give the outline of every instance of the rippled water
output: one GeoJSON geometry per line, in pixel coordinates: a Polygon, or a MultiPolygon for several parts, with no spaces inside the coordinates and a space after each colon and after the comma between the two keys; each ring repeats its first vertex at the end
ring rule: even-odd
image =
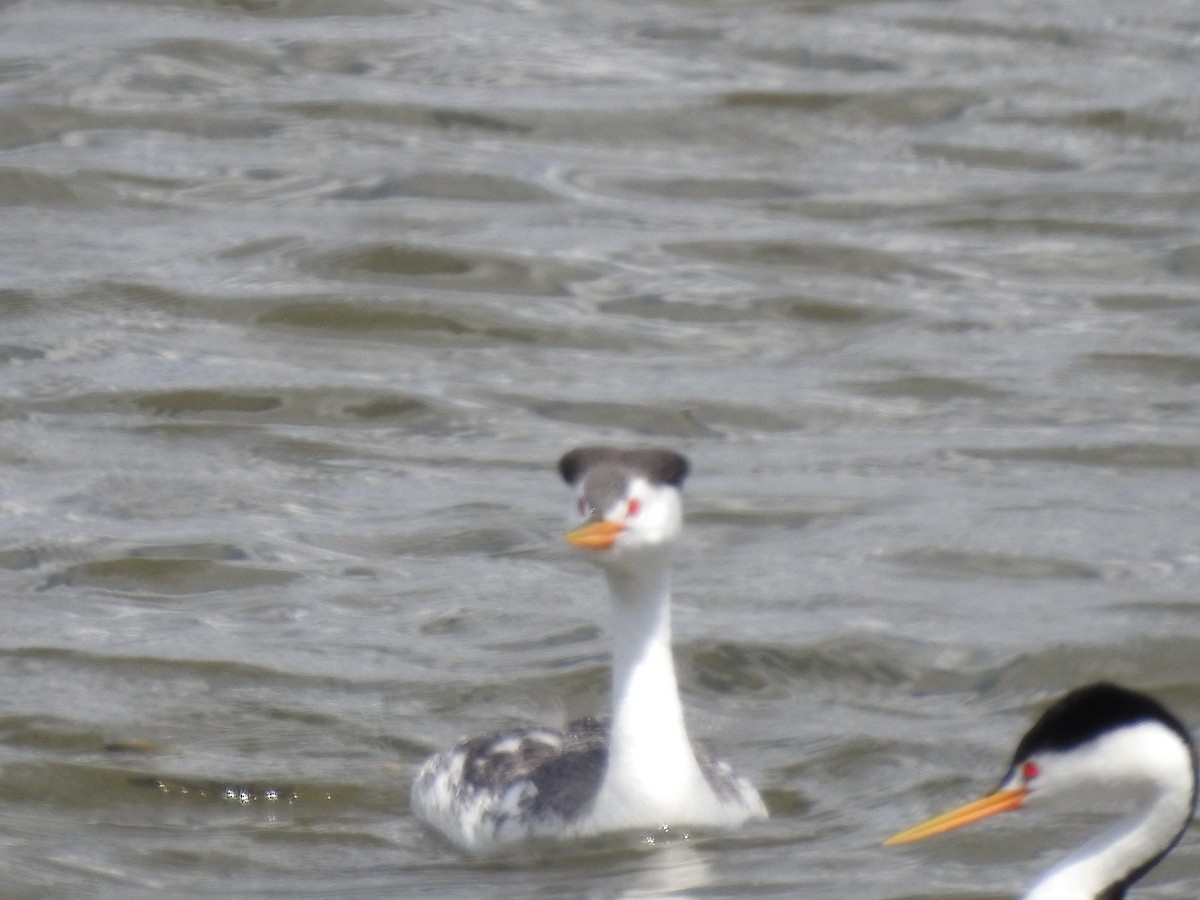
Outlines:
{"type": "MultiPolygon", "coordinates": [[[[1032,812],[912,848],[879,848],[886,834],[992,785],[1026,722],[1062,689],[1102,676],[1148,689],[1200,724],[1200,481],[1200,15],[1192,2],[689,2],[488,3],[302,0],[22,0],[0,4],[0,567],[7,627],[0,639],[0,829],[6,897],[281,896],[982,898],[1011,895],[1089,823],[1032,812]],[[762,786],[774,818],[735,834],[653,846],[625,837],[549,858],[467,863],[408,816],[408,782],[423,755],[461,735],[605,707],[607,605],[598,576],[561,544],[566,496],[551,467],[564,448],[592,441],[670,444],[693,459],[676,616],[679,669],[693,728],[762,786]]],[[[1200,892],[1200,840],[1189,836],[1137,896],[1178,897],[1200,892]]]]}

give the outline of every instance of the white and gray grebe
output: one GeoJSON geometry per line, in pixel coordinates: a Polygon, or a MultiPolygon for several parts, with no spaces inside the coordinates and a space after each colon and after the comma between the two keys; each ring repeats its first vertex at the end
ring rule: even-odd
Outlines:
{"type": "Polygon", "coordinates": [[[1048,709],[1020,741],[1008,769],[997,790],[982,799],[933,818],[887,839],[887,845],[923,839],[999,813],[1058,799],[1119,799],[1129,810],[1114,825],[1054,866],[1025,896],[1027,900],[1122,900],[1129,888],[1168,855],[1188,827],[1197,805],[1196,755],[1192,738],[1181,722],[1151,697],[1109,683],[1097,683],[1069,692],[1048,709]]]}
{"type": "Polygon", "coordinates": [[[569,839],[629,829],[729,827],[768,815],[756,788],[688,739],[672,656],[670,614],[670,549],[682,528],[681,486],[689,471],[686,458],[669,450],[584,447],[567,452],[558,463],[559,473],[574,490],[577,525],[565,538],[601,565],[609,584],[613,607],[611,720],[579,719],[560,730],[546,727],[514,729],[465,740],[425,761],[411,789],[414,814],[461,848],[483,853],[526,838],[569,839]]]}

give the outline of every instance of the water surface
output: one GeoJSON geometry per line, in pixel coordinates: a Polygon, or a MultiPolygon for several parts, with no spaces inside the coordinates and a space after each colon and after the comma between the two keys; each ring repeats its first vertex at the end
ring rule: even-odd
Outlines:
{"type": "MultiPolygon", "coordinates": [[[[1088,679],[1111,678],[1154,692],[1188,722],[1200,723],[1197,509],[1200,462],[1200,17],[1191,3],[693,2],[492,3],[288,0],[19,0],[0,7],[0,569],[7,627],[0,639],[0,831],[7,896],[616,897],[1009,897],[1093,821],[1030,812],[912,848],[880,848],[889,833],[992,786],[1024,726],[1057,694],[1088,679]],[[562,854],[467,862],[408,815],[408,782],[423,756],[463,734],[605,708],[608,608],[600,578],[561,543],[567,496],[552,468],[563,449],[591,441],[669,444],[693,459],[675,619],[680,676],[692,727],[762,787],[774,817],[732,835],[623,836],[562,854]]],[[[1178,897],[1200,891],[1200,842],[1189,836],[1137,896],[1178,897]]]]}

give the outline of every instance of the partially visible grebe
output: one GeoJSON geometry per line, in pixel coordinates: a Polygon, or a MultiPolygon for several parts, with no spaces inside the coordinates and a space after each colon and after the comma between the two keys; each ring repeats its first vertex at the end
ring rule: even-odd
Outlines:
{"type": "Polygon", "coordinates": [[[1129,888],[1167,855],[1188,828],[1197,803],[1196,758],[1192,737],[1181,722],[1151,697],[1108,683],[1097,683],[1069,692],[1048,709],[1021,740],[998,790],[978,801],[936,817],[889,838],[887,845],[919,840],[995,814],[1069,795],[1128,798],[1130,811],[1111,828],[1052,868],[1025,896],[1027,900],[1121,900],[1129,888]]]}

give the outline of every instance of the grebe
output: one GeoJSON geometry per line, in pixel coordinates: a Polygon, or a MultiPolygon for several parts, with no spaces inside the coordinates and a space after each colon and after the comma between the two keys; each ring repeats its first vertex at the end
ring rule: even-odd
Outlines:
{"type": "Polygon", "coordinates": [[[1069,795],[1125,798],[1134,808],[1125,818],[1058,864],[1026,894],[1026,900],[1121,900],[1129,888],[1167,855],[1184,834],[1197,805],[1196,752],[1188,730],[1158,702],[1140,693],[1107,683],[1097,683],[1069,692],[1048,709],[1019,742],[1007,772],[995,793],[894,835],[884,844],[896,844],[919,840],[998,813],[1069,795]]]}
{"type": "Polygon", "coordinates": [[[486,852],[525,838],[568,839],[621,830],[672,827],[730,827],[768,814],[756,789],[688,739],[671,651],[669,550],[682,528],[681,486],[690,469],[686,458],[669,450],[584,447],[567,452],[557,464],[561,476],[574,489],[576,525],[565,538],[603,567],[613,600],[612,722],[580,718],[561,730],[545,727],[509,730],[465,740],[425,761],[412,787],[412,807],[416,815],[465,851],[486,852]]]}

